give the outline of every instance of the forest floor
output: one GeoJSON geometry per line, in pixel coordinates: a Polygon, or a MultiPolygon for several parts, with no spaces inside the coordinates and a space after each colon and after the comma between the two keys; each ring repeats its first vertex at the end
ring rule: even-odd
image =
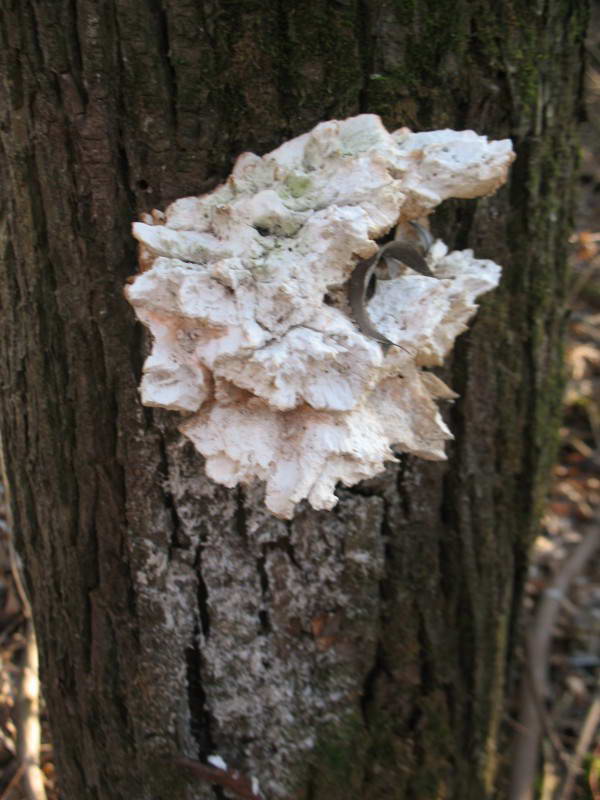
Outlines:
{"type": "MultiPolygon", "coordinates": [[[[565,395],[559,459],[554,474],[543,524],[533,549],[525,596],[524,625],[528,644],[523,648],[521,673],[539,715],[541,759],[535,759],[532,776],[536,800],[600,800],[600,277],[600,4],[594,4],[595,14],[588,41],[587,96],[587,121],[583,127],[579,202],[572,242],[572,281],[568,307],[570,311],[565,357],[568,379],[565,395]]],[[[10,531],[0,488],[0,800],[32,800],[22,791],[23,777],[18,750],[18,734],[27,705],[27,675],[23,667],[27,649],[26,608],[23,603],[10,545],[10,531]]],[[[47,800],[58,800],[51,744],[42,710],[42,743],[40,757],[47,800]]],[[[521,725],[517,712],[507,720],[517,736],[521,725]]]]}

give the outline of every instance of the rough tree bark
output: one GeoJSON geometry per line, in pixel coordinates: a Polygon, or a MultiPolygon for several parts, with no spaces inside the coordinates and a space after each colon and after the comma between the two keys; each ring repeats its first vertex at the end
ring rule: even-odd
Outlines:
{"type": "Polygon", "coordinates": [[[259,779],[266,798],[474,800],[495,797],[508,669],[528,548],[553,448],[560,395],[565,255],[571,208],[585,4],[584,0],[421,0],[280,0],[268,4],[253,0],[3,0],[0,8],[2,148],[0,166],[1,429],[19,547],[24,557],[41,650],[43,679],[64,796],[70,800],[178,800],[224,796],[172,765],[179,752],[201,760],[216,751],[231,765],[259,779]],[[471,128],[495,137],[512,137],[519,155],[508,187],[489,200],[446,203],[432,227],[453,246],[470,246],[506,267],[501,288],[486,298],[472,330],[460,339],[446,377],[462,398],[446,412],[456,436],[447,464],[433,464],[407,458],[378,478],[341,494],[337,510],[319,514],[305,506],[289,525],[264,512],[258,490],[227,491],[204,478],[201,460],[176,432],[176,415],[141,408],[136,390],[146,343],[121,290],[137,261],[129,224],[139,213],[216,186],[241,151],[265,152],[324,119],[345,117],[364,110],[381,114],[388,128],[471,128]],[[368,570],[354,556],[371,553],[368,570]]]}

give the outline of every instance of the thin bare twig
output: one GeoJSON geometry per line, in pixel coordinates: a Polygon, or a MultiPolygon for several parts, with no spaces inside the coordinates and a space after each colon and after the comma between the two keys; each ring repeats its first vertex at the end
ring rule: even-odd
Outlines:
{"type": "Polygon", "coordinates": [[[25,644],[23,660],[21,667],[20,688],[17,706],[16,722],[17,726],[17,750],[19,758],[25,769],[22,781],[22,786],[28,800],[47,800],[43,776],[40,766],[41,727],[39,713],[38,652],[32,620],[30,616],[26,621],[25,644]]]}
{"type": "Polygon", "coordinates": [[[566,594],[573,579],[577,576],[600,545],[600,520],[596,520],[593,526],[573,551],[542,596],[529,634],[526,656],[529,664],[526,668],[530,678],[522,680],[520,696],[520,731],[515,737],[513,748],[513,760],[509,796],[511,800],[533,800],[533,789],[537,768],[540,738],[545,717],[541,716],[538,708],[547,694],[547,670],[548,658],[554,627],[561,605],[562,599],[566,594]]]}
{"type": "Polygon", "coordinates": [[[8,800],[9,797],[13,790],[19,782],[25,770],[25,766],[22,762],[16,770],[8,784],[0,796],[0,800],[8,800]]]}
{"type": "Polygon", "coordinates": [[[585,264],[585,266],[578,274],[570,288],[566,304],[567,308],[571,308],[582,292],[585,288],[592,280],[600,269],[600,262],[597,258],[585,264]]]}
{"type": "MultiPolygon", "coordinates": [[[[534,674],[533,663],[535,659],[530,652],[529,644],[526,640],[525,647],[524,679],[527,683],[531,695],[531,699],[537,713],[541,727],[556,758],[566,766],[569,761],[568,755],[563,748],[559,737],[554,727],[553,721],[546,708],[543,695],[540,692],[540,688],[534,674]]],[[[521,729],[527,735],[527,730],[523,727],[521,729]]]]}
{"type": "Polygon", "coordinates": [[[214,766],[210,766],[183,756],[175,758],[175,763],[186,768],[195,774],[199,778],[209,784],[219,786],[226,789],[243,800],[264,800],[254,789],[252,780],[246,776],[242,775],[236,770],[225,770],[214,766]]]}
{"type": "MultiPolygon", "coordinates": [[[[22,788],[28,800],[47,800],[43,776],[40,765],[41,728],[39,712],[39,660],[31,607],[23,583],[12,538],[14,529],[10,515],[10,503],[7,507],[11,537],[9,544],[12,578],[20,599],[25,622],[23,658],[21,663],[18,698],[16,703],[17,753],[20,764],[19,768],[22,772],[22,788]]],[[[0,480],[5,477],[2,449],[0,441],[0,480]]],[[[8,484],[4,481],[5,491],[8,491],[8,484]]]]}
{"type": "Polygon", "coordinates": [[[554,800],[556,790],[559,784],[560,779],[556,769],[556,764],[554,760],[547,751],[548,747],[544,747],[544,764],[542,774],[542,781],[539,796],[539,800],[554,800]]]}
{"type": "Polygon", "coordinates": [[[600,800],[600,776],[598,767],[598,763],[600,760],[600,744],[598,744],[595,749],[589,774],[589,785],[593,800],[600,800]]]}
{"type": "Polygon", "coordinates": [[[585,757],[590,751],[594,737],[600,723],[600,679],[595,690],[594,698],[586,716],[583,726],[580,732],[574,754],[569,764],[567,774],[561,790],[556,800],[570,800],[574,789],[577,776],[580,770],[580,766],[585,757]]]}

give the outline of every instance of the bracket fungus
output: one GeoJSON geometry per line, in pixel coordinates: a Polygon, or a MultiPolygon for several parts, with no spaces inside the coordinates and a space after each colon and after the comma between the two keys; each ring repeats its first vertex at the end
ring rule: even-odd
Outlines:
{"type": "Polygon", "coordinates": [[[180,428],[205,458],[208,477],[229,487],[257,479],[266,482],[266,505],[274,515],[291,519],[296,503],[306,498],[315,509],[331,509],[337,501],[334,491],[338,482],[348,486],[379,473],[398,451],[433,460],[445,459],[444,442],[452,437],[438,410],[437,401],[456,396],[428,368],[439,366],[476,310],[475,298],[497,286],[501,268],[492,261],[475,258],[471,250],[449,252],[443,241],[427,241],[407,245],[411,221],[426,218],[445,198],[472,198],[490,194],[504,182],[514,155],[510,140],[492,141],[471,131],[387,132],[378,116],[365,114],[344,120],[324,122],[262,157],[247,152],[239,157],[228,180],[207,195],[183,198],[133,224],[133,233],[140,245],[141,271],[126,289],[127,298],[154,338],[152,351],[145,363],[141,389],[142,403],[185,413],[180,428]],[[368,300],[365,280],[395,258],[396,266],[368,300]],[[381,248],[377,242],[395,229],[405,242],[381,248]]]}

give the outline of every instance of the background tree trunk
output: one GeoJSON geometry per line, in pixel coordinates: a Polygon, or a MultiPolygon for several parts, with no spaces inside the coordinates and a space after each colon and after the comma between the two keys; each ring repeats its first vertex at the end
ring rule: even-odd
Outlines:
{"type": "Polygon", "coordinates": [[[493,797],[499,766],[499,732],[527,551],[553,450],[560,397],[565,255],[571,212],[585,1],[314,0],[265,3],[249,0],[4,0],[0,12],[2,90],[0,336],[1,428],[19,548],[24,556],[42,657],[42,674],[65,798],[103,800],[193,800],[223,795],[172,765],[179,752],[201,760],[216,751],[231,765],[258,778],[267,800],[481,799],[493,797]],[[518,155],[508,188],[488,200],[446,203],[433,219],[434,233],[505,265],[502,287],[485,298],[473,329],[460,339],[446,377],[462,398],[446,412],[456,437],[447,464],[405,458],[378,478],[341,492],[334,512],[318,513],[304,506],[290,524],[265,513],[258,489],[227,491],[205,478],[201,459],[176,431],[177,415],[140,407],[137,390],[146,341],[122,295],[124,280],[137,269],[130,223],[140,213],[217,185],[243,150],[263,153],[321,121],[362,112],[379,112],[388,128],[471,128],[496,138],[512,136],[518,155]],[[367,569],[355,555],[370,553],[367,569]]]}

